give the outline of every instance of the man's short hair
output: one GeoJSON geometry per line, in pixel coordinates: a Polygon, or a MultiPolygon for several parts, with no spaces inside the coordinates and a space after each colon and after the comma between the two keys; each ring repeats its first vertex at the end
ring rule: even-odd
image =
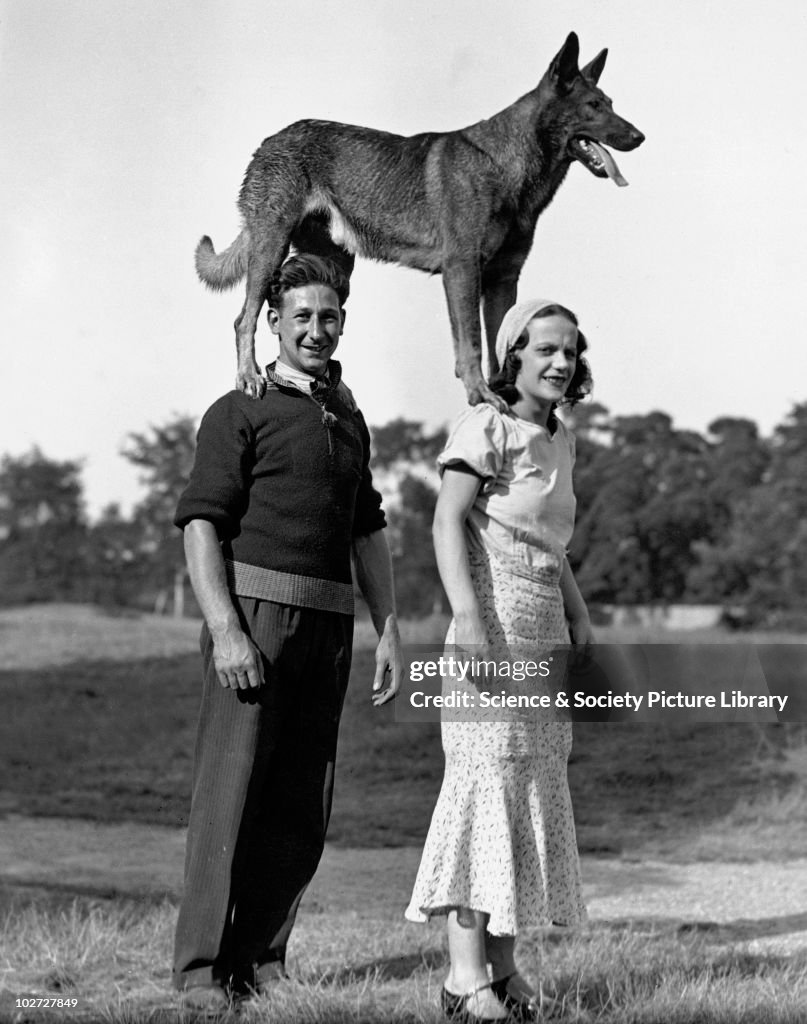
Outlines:
{"type": "Polygon", "coordinates": [[[288,258],[274,274],[269,288],[268,301],[271,308],[278,309],[286,292],[296,288],[314,284],[321,284],[330,287],[337,295],[340,307],[344,307],[350,292],[349,279],[334,262],[329,259],[308,253],[301,253],[288,258]]]}

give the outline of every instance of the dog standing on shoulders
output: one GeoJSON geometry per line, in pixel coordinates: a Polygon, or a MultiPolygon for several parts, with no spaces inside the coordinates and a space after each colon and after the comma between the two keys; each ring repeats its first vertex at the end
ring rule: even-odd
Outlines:
{"type": "Polygon", "coordinates": [[[350,275],[357,255],[442,275],[454,344],[456,375],[462,379],[470,404],[498,400],[489,390],[482,375],[480,302],[484,319],[490,373],[498,369],[493,345],[504,313],[515,302],[519,275],[531,247],[537,219],[555,195],[573,161],[579,161],[593,174],[627,185],[606,146],[626,152],[642,144],[643,134],[613,111],[611,101],[597,86],[608,50],[580,70],[578,37],[571,32],[536,88],[496,115],[463,129],[404,137],[368,128],[316,120],[299,121],[263,141],[247,168],[238,203],[244,227],[227,250],[217,255],[210,239],[204,236],[196,249],[196,269],[202,281],[216,291],[231,287],[247,274],[246,299],[235,324],[238,361],[236,387],[257,398],[266,388],[254,355],[255,330],[270,280],[292,247],[333,259],[350,275]]]}

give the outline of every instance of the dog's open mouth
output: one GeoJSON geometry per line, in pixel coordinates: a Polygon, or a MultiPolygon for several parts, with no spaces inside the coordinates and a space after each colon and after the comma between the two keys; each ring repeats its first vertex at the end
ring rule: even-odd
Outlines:
{"type": "Polygon", "coordinates": [[[571,146],[574,156],[581,162],[594,174],[599,177],[609,177],[619,186],[627,186],[628,182],[622,175],[611,153],[601,144],[591,139],[579,137],[572,140],[571,146]]]}

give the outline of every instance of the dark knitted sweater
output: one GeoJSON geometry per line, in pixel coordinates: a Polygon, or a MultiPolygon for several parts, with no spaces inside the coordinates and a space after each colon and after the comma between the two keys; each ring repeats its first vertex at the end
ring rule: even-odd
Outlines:
{"type": "Polygon", "coordinates": [[[226,562],[231,590],[240,594],[346,612],[343,599],[351,586],[350,550],[353,537],[367,535],[386,526],[379,493],[374,489],[369,465],[370,439],[366,424],[347,387],[340,385],[341,367],[333,360],[329,366],[330,385],[318,401],[274,377],[262,399],[254,400],[235,390],[218,399],[203,417],[198,434],[195,461],[189,483],[180,498],[174,521],[181,528],[196,517],[214,523],[226,562]],[[256,593],[254,580],[261,581],[256,593]]]}

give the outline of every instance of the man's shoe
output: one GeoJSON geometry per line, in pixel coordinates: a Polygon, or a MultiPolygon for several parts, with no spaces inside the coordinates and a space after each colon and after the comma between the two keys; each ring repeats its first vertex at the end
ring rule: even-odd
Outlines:
{"type": "Polygon", "coordinates": [[[195,986],[180,991],[180,1004],[182,1009],[191,1011],[200,1016],[211,1018],[219,1017],[227,1012],[230,1007],[230,1001],[222,988],[214,985],[195,986]]]}
{"type": "Polygon", "coordinates": [[[247,999],[268,994],[279,981],[287,980],[289,976],[282,961],[276,960],[259,965],[255,964],[244,970],[237,973],[233,978],[234,988],[240,998],[247,999]]]}
{"type": "Polygon", "coordinates": [[[255,989],[259,994],[266,991],[279,981],[288,980],[289,976],[286,970],[284,962],[280,960],[276,960],[254,967],[255,989]]]}

